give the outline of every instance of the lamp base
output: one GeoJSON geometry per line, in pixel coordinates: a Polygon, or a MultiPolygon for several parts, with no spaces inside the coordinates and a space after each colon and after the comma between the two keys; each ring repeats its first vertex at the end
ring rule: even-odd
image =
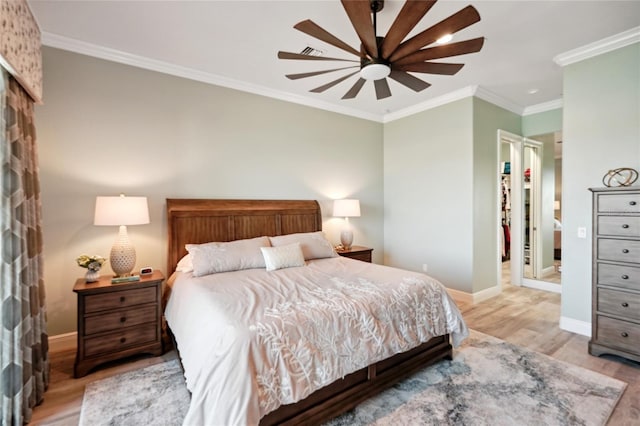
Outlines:
{"type": "Polygon", "coordinates": [[[350,229],[346,229],[346,230],[341,231],[340,238],[341,243],[344,249],[346,250],[350,250],[352,246],[353,240],[353,233],[350,229]]]}
{"type": "Polygon", "coordinates": [[[118,277],[124,277],[130,275],[135,266],[136,260],[136,253],[135,249],[131,244],[128,237],[126,226],[120,226],[118,238],[112,246],[109,259],[111,267],[117,278],[118,277]]]}

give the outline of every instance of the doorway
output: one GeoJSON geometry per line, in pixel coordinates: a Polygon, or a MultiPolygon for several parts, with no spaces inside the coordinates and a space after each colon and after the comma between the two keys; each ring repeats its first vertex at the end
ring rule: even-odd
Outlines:
{"type": "Polygon", "coordinates": [[[553,147],[554,135],[536,137],[536,140],[498,130],[498,206],[499,216],[497,225],[500,256],[501,261],[498,267],[498,274],[502,277],[501,282],[561,293],[560,263],[554,244],[556,238],[555,227],[557,222],[554,210],[557,206],[556,181],[556,166],[553,147]]]}

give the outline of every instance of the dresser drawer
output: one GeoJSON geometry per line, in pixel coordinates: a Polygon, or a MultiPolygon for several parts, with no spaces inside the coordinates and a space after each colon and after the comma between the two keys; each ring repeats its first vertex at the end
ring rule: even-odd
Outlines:
{"type": "Polygon", "coordinates": [[[605,235],[620,236],[631,237],[640,237],[640,216],[598,216],[598,235],[605,235]]]}
{"type": "Polygon", "coordinates": [[[156,290],[156,286],[118,291],[98,294],[88,295],[84,297],[85,309],[85,313],[97,312],[105,310],[120,308],[141,304],[150,303],[155,303],[157,297],[156,290]]]}
{"type": "Polygon", "coordinates": [[[97,333],[120,329],[157,320],[157,304],[130,308],[123,310],[84,317],[84,331],[85,335],[89,335],[97,333]]]}
{"type": "Polygon", "coordinates": [[[640,212],[640,194],[637,193],[633,194],[601,194],[598,198],[598,212],[627,212],[634,213],[640,212]]]}
{"type": "Polygon", "coordinates": [[[625,266],[608,264],[606,263],[598,263],[597,280],[597,284],[602,285],[611,285],[629,289],[633,289],[640,290],[640,267],[625,266]]]}
{"type": "Polygon", "coordinates": [[[598,288],[598,305],[597,309],[602,312],[631,319],[640,321],[640,294],[636,294],[608,289],[598,288]]]}
{"type": "Polygon", "coordinates": [[[84,341],[84,352],[85,356],[91,356],[111,352],[117,352],[133,346],[140,345],[146,343],[158,341],[158,326],[156,322],[126,329],[106,335],[86,338],[84,341]]]}
{"type": "Polygon", "coordinates": [[[632,323],[620,320],[613,319],[605,316],[597,315],[597,339],[598,343],[607,345],[636,353],[640,353],[640,324],[632,323]]]}
{"type": "Polygon", "coordinates": [[[640,262],[640,241],[628,240],[619,240],[615,239],[599,238],[597,242],[598,246],[598,259],[627,262],[633,262],[635,263],[640,262]]]}

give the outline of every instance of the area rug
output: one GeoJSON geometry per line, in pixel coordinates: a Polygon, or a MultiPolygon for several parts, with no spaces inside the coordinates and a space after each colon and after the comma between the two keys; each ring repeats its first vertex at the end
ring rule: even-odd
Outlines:
{"type": "MultiPolygon", "coordinates": [[[[530,351],[473,330],[470,336],[459,349],[455,350],[453,361],[446,360],[422,370],[379,395],[364,402],[354,409],[329,422],[325,426],[360,425],[506,425],[604,425],[614,409],[626,386],[624,382],[530,351]]],[[[92,383],[86,387],[80,418],[80,426],[113,425],[180,425],[188,409],[189,397],[178,361],[173,360],[92,383]]]]}

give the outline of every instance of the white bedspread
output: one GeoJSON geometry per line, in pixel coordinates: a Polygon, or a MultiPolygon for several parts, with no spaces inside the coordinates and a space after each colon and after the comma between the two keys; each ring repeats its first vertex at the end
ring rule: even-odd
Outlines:
{"type": "Polygon", "coordinates": [[[365,366],[417,346],[435,336],[451,333],[454,346],[458,345],[469,333],[458,309],[441,284],[426,275],[340,257],[308,261],[306,266],[270,271],[256,269],[209,275],[197,278],[188,273],[177,273],[165,312],[167,321],[174,334],[183,363],[187,385],[193,397],[184,425],[236,425],[257,424],[261,417],[282,405],[297,402],[316,390],[365,366]]]}

